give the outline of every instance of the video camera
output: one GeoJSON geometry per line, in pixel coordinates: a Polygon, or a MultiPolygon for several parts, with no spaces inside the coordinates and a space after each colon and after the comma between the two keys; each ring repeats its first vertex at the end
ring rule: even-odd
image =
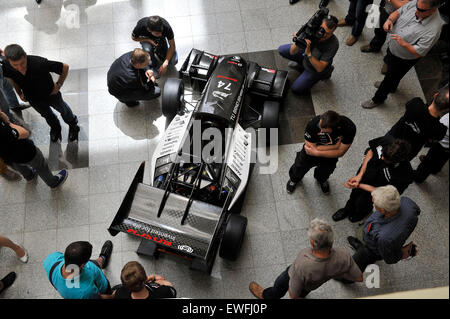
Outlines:
{"type": "Polygon", "coordinates": [[[305,39],[311,40],[312,45],[323,37],[325,36],[326,32],[321,26],[323,19],[329,15],[329,10],[327,7],[329,0],[321,0],[319,5],[319,9],[309,20],[305,25],[303,25],[297,33],[297,36],[293,38],[293,42],[302,49],[305,49],[307,45],[305,39]]]}

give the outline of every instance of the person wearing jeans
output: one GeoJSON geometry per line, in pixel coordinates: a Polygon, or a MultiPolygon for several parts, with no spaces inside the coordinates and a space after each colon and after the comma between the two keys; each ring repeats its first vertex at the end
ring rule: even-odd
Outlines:
{"type": "MultiPolygon", "coordinates": [[[[339,43],[337,37],[333,34],[337,26],[337,20],[334,16],[329,16],[323,20],[321,27],[325,35],[313,45],[309,39],[305,40],[306,44],[306,48],[300,47],[296,42],[280,46],[278,51],[281,56],[292,61],[289,66],[300,71],[303,71],[291,86],[293,92],[300,95],[308,93],[313,86],[319,81],[330,77],[333,70],[332,61],[339,47],[339,43]]],[[[293,37],[297,37],[296,33],[293,37]]]]}
{"type": "Polygon", "coordinates": [[[250,291],[257,299],[281,299],[288,291],[290,297],[293,299],[305,297],[312,291],[318,288],[330,279],[343,279],[353,282],[357,281],[362,282],[363,278],[362,273],[347,250],[338,248],[332,248],[333,244],[333,231],[330,225],[326,222],[317,218],[311,221],[308,231],[311,247],[301,250],[293,264],[280,274],[275,281],[273,286],[265,289],[255,282],[251,282],[249,286],[250,291]]]}
{"type": "Polygon", "coordinates": [[[348,25],[353,26],[352,29],[351,35],[347,38],[346,43],[349,47],[356,43],[364,28],[366,19],[368,15],[367,6],[372,4],[374,0],[350,0],[350,3],[347,15],[346,17],[339,20],[338,26],[346,26],[348,25]]]}

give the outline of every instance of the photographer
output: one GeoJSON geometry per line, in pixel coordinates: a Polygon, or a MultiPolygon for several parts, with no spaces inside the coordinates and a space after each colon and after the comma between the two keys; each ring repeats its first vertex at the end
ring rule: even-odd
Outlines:
{"type": "Polygon", "coordinates": [[[330,78],[333,70],[332,61],[339,47],[339,43],[337,37],[333,34],[337,26],[337,18],[333,16],[327,16],[322,22],[319,29],[313,33],[318,39],[305,38],[303,41],[297,38],[301,36],[300,32],[294,33],[294,43],[280,46],[278,50],[280,55],[296,63],[289,63],[289,66],[303,71],[299,77],[295,80],[291,87],[292,91],[297,94],[305,94],[320,80],[330,78]]]}
{"type": "Polygon", "coordinates": [[[151,68],[151,62],[150,55],[142,49],[137,48],[133,51],[126,53],[113,62],[107,74],[107,80],[109,93],[117,98],[121,102],[125,104],[129,107],[134,107],[139,105],[139,100],[150,100],[158,97],[161,93],[160,88],[156,86],[154,72],[151,68]]]}
{"type": "Polygon", "coordinates": [[[350,245],[355,249],[354,260],[363,273],[367,266],[374,263],[379,260],[383,260],[388,264],[394,264],[403,259],[410,257],[414,257],[417,253],[415,244],[411,242],[406,245],[404,245],[417,225],[419,215],[421,210],[415,202],[407,197],[401,197],[395,186],[388,185],[383,187],[379,187],[372,191],[371,195],[375,210],[366,221],[363,228],[363,237],[364,243],[355,237],[349,236],[347,239],[350,245]]]}

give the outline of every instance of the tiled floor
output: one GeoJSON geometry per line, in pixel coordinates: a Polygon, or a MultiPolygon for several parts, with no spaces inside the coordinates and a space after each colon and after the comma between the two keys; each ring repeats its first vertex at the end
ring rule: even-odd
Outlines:
{"type": "MultiPolygon", "coordinates": [[[[291,7],[285,0],[82,0],[77,1],[47,0],[38,9],[34,0],[1,0],[0,5],[0,47],[16,41],[29,52],[69,63],[71,71],[63,90],[64,96],[80,119],[82,129],[78,146],[67,144],[65,136],[62,145],[48,145],[48,130],[43,120],[32,110],[23,111],[25,120],[33,126],[32,138],[49,158],[53,169],[69,167],[69,178],[61,190],[52,193],[40,180],[35,184],[0,182],[0,233],[25,246],[31,255],[27,265],[20,264],[10,250],[0,249],[0,276],[14,269],[18,275],[17,282],[0,298],[60,298],[46,279],[41,263],[48,254],[56,250],[62,251],[73,240],[90,240],[97,254],[103,241],[110,238],[114,244],[114,253],[106,274],[113,285],[118,283],[121,267],[130,260],[140,260],[148,272],[157,271],[174,283],[180,297],[205,298],[252,298],[247,285],[254,279],[266,287],[296,256],[298,251],[308,245],[306,230],[311,219],[318,216],[334,224],[336,246],[348,247],[345,238],[358,232],[359,227],[347,221],[333,223],[330,216],[345,203],[350,193],[339,184],[353,174],[360,163],[369,139],[384,134],[403,112],[405,102],[416,95],[424,97],[416,74],[413,69],[402,82],[397,93],[389,97],[384,106],[368,111],[361,109],[359,103],[374,94],[373,81],[381,79],[382,54],[363,55],[358,48],[370,40],[373,30],[365,30],[359,42],[354,47],[346,47],[344,42],[349,32],[348,28],[337,29],[336,33],[342,44],[334,61],[336,69],[330,81],[317,83],[310,97],[299,98],[285,109],[281,119],[282,144],[278,154],[279,163],[277,173],[264,176],[255,168],[242,212],[249,221],[241,257],[233,263],[217,258],[211,277],[189,270],[184,261],[170,256],[154,260],[135,255],[139,242],[123,233],[111,238],[107,229],[141,161],[149,161],[164,128],[165,120],[161,113],[159,100],[145,103],[130,110],[107,93],[106,74],[114,59],[137,45],[131,41],[130,32],[139,18],[153,14],[165,16],[174,28],[180,62],[193,47],[220,54],[274,50],[280,45],[291,41],[291,34],[317,10],[317,1],[303,0],[291,7]],[[352,118],[358,127],[357,137],[348,154],[340,160],[336,171],[330,180],[332,190],[330,196],[323,196],[310,172],[295,193],[288,196],[284,190],[288,170],[299,148],[304,126],[309,118],[328,109],[334,109],[352,118]],[[79,20],[72,12],[79,12],[79,20]]],[[[413,185],[404,193],[416,201],[422,209],[418,227],[411,237],[419,245],[419,254],[416,258],[393,265],[380,264],[381,280],[380,289],[369,289],[363,284],[346,286],[331,280],[307,298],[351,298],[391,292],[449,285],[448,243],[449,235],[448,168],[446,164],[445,170],[422,185],[413,185]]],[[[341,17],[345,14],[348,1],[332,0],[329,5],[332,14],[341,17]]],[[[272,62],[278,67],[285,62],[272,52],[272,62]]],[[[249,52],[248,57],[257,60],[265,54],[249,52]]],[[[148,168],[145,178],[148,183],[149,173],[148,168]]]]}

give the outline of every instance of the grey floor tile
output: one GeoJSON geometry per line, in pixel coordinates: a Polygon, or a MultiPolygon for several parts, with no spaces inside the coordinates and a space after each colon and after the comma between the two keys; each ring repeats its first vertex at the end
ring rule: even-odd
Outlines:
{"type": "Polygon", "coordinates": [[[57,228],[57,244],[56,251],[64,253],[68,245],[74,242],[81,241],[90,241],[89,234],[89,228],[88,224],[83,226],[72,227],[66,228],[57,228]]]}
{"type": "Polygon", "coordinates": [[[0,224],[0,234],[5,235],[23,232],[25,227],[25,203],[20,204],[6,205],[0,206],[0,214],[2,221],[0,224]]]}
{"type": "Polygon", "coordinates": [[[30,202],[26,204],[25,213],[25,231],[28,232],[56,229],[58,220],[59,212],[58,201],[54,199],[52,200],[47,200],[34,202],[30,202]]]}
{"type": "Polygon", "coordinates": [[[283,245],[281,239],[281,232],[275,232],[271,233],[250,235],[251,244],[253,257],[253,260],[255,267],[259,267],[273,265],[287,262],[286,261],[283,252],[283,245]]]}
{"type": "Polygon", "coordinates": [[[24,245],[29,253],[29,257],[28,264],[42,263],[43,260],[50,254],[56,251],[56,243],[57,233],[56,229],[52,230],[48,230],[35,232],[28,232],[24,234],[24,245]]]}
{"type": "Polygon", "coordinates": [[[254,298],[248,288],[249,283],[254,280],[255,276],[255,269],[245,269],[243,270],[222,271],[221,273],[224,289],[224,298],[229,299],[252,299],[254,298]]]}
{"type": "Polygon", "coordinates": [[[80,226],[87,225],[89,224],[89,196],[75,197],[59,200],[58,205],[59,209],[58,224],[58,228],[64,228],[80,226]]]}
{"type": "Polygon", "coordinates": [[[90,186],[89,194],[98,194],[118,192],[119,190],[119,164],[114,165],[96,166],[89,168],[89,188],[90,186]]]}
{"type": "Polygon", "coordinates": [[[121,195],[118,191],[114,193],[110,193],[90,195],[89,198],[89,223],[91,224],[106,223],[111,224],[121,204],[121,195]]]}

